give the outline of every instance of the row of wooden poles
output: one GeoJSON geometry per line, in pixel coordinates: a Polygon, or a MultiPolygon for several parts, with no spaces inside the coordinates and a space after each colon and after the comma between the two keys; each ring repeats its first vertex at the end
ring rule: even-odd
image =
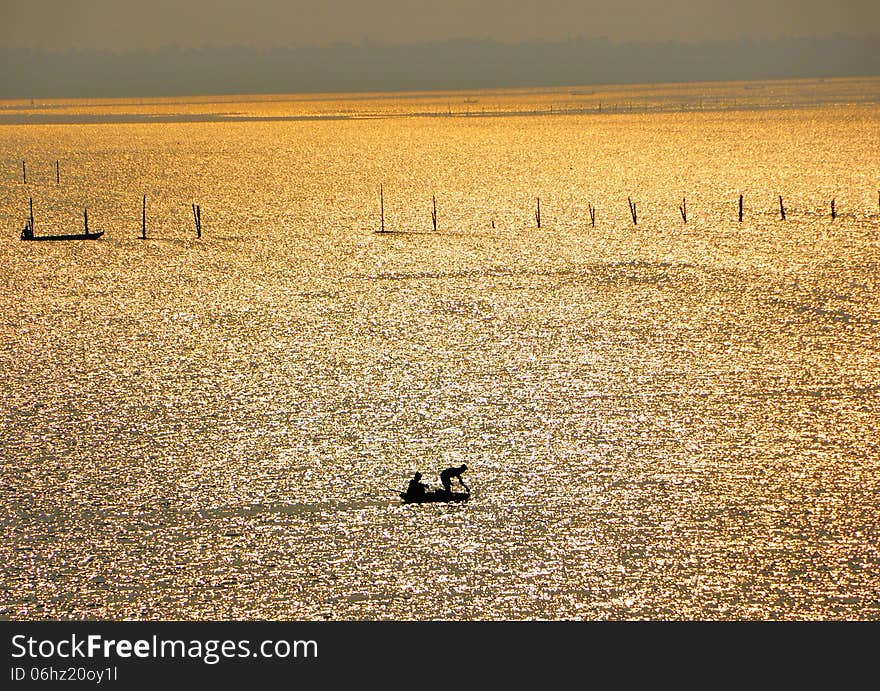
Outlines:
{"type": "MultiPolygon", "coordinates": [[[[197,239],[202,237],[201,206],[194,202],[191,206],[197,239]]],[[[147,239],[147,195],[142,195],[142,219],[141,238],[147,239]]],[[[380,185],[380,233],[389,232],[386,228],[384,209],[384,187],[380,185]]],[[[633,226],[638,226],[638,211],[636,203],[628,196],[627,201],[633,226]]],[[[438,231],[438,217],[436,196],[432,195],[431,219],[434,232],[438,231]]],[[[537,228],[542,228],[541,201],[539,196],[536,200],[536,207],[534,215],[537,228]]],[[[683,198],[678,210],[684,223],[688,223],[688,214],[687,199],[683,198]]],[[[591,227],[595,227],[597,219],[597,208],[590,202],[588,206],[591,227]]],[[[742,222],[744,218],[744,196],[739,194],[738,203],[738,221],[742,222]]],[[[29,232],[34,233],[33,197],[29,201],[29,232]]],[[[784,221],[787,217],[783,197],[778,195],[780,217],[784,221]]],[[[837,218],[836,200],[832,198],[830,205],[830,216],[833,221],[837,218]]],[[[84,207],[83,212],[85,234],[89,234],[88,223],[88,210],[84,207]]],[[[878,209],[880,209],[880,191],[878,191],[878,209]]],[[[492,219],[492,228],[496,227],[492,219]]]]}
{"type": "MultiPolygon", "coordinates": [[[[202,230],[200,205],[193,203],[192,210],[197,238],[201,238],[202,230]]],[[[380,232],[387,232],[385,225],[384,202],[384,186],[380,185],[380,232]]],[[[434,232],[438,230],[438,218],[436,196],[432,195],[431,219],[434,232]]],[[[636,203],[629,196],[627,200],[633,225],[638,225],[638,211],[636,203]]],[[[142,229],[141,238],[146,240],[146,194],[142,200],[142,229]]],[[[536,198],[535,220],[538,228],[542,228],[541,205],[541,198],[536,198]]],[[[687,199],[683,198],[678,210],[684,223],[688,222],[687,199]]],[[[590,202],[588,206],[591,226],[595,227],[597,219],[597,208],[590,202]]],[[[738,201],[738,221],[742,223],[744,216],[744,197],[740,193],[738,201]]],[[[780,218],[786,221],[786,209],[782,195],[778,195],[780,218]]],[[[835,221],[837,215],[836,200],[832,198],[830,204],[830,218],[835,221]]],[[[34,229],[33,210],[33,202],[31,197],[29,201],[30,211],[29,219],[31,233],[34,229]]],[[[27,183],[27,175],[26,162],[22,159],[22,171],[23,181],[27,183]]],[[[57,160],[55,164],[56,174],[56,183],[60,184],[60,166],[57,160]]],[[[85,232],[88,233],[88,212],[84,207],[84,216],[85,232]]],[[[880,190],[878,190],[878,209],[880,209],[880,190]]],[[[492,219],[492,228],[496,227],[492,219]]]]}
{"type": "MultiPolygon", "coordinates": [[[[384,202],[384,188],[380,185],[380,232],[387,232],[385,225],[384,202]]],[[[627,200],[633,225],[638,225],[638,212],[636,203],[629,196],[627,200]]],[[[431,217],[434,232],[438,230],[438,219],[436,197],[432,195],[432,202],[431,217]]],[[[537,228],[542,228],[541,201],[539,196],[536,200],[536,207],[534,215],[537,228]]],[[[688,223],[688,212],[686,196],[679,205],[678,210],[684,223],[688,223]]],[[[595,227],[597,218],[597,208],[590,202],[588,205],[591,227],[595,227]]],[[[740,194],[738,200],[738,221],[743,223],[744,215],[744,196],[740,194]]],[[[786,209],[782,194],[778,198],[781,220],[786,220],[786,209]]],[[[837,218],[836,199],[832,198],[830,204],[830,216],[833,221],[837,218]]],[[[880,211],[880,190],[878,190],[878,211],[880,211]]],[[[496,227],[492,219],[492,228],[496,227]]]]}
{"type": "MultiPolygon", "coordinates": [[[[202,237],[201,210],[200,205],[195,203],[191,204],[197,239],[202,237]]],[[[142,201],[142,217],[141,239],[147,239],[147,198],[144,194],[142,201]]],[[[33,198],[29,196],[29,214],[27,223],[31,233],[34,233],[34,221],[33,198]]],[[[88,216],[88,211],[86,206],[83,210],[84,228],[85,235],[89,235],[88,216]]]]}

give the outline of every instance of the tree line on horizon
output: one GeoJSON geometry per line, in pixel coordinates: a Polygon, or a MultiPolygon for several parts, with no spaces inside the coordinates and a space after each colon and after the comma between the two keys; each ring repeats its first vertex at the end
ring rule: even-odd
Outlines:
{"type": "Polygon", "coordinates": [[[55,50],[16,48],[0,49],[0,98],[15,99],[93,97],[166,96],[209,94],[440,90],[675,82],[880,76],[880,36],[827,36],[819,37],[682,42],[639,41],[615,42],[603,38],[507,43],[491,40],[459,39],[402,44],[388,44],[368,41],[311,46],[258,48],[250,46],[163,47],[159,49],[122,52],[87,49],[55,50]]]}

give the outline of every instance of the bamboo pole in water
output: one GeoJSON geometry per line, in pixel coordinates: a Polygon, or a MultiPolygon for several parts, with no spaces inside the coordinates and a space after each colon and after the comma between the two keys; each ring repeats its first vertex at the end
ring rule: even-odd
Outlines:
{"type": "Polygon", "coordinates": [[[596,217],[596,208],[590,203],[588,203],[589,210],[591,222],[591,227],[595,227],[596,217]]]}
{"type": "Polygon", "coordinates": [[[87,236],[89,234],[88,221],[87,207],[84,207],[84,231],[87,236]]]}
{"type": "Polygon", "coordinates": [[[739,196],[738,214],[738,218],[739,222],[743,222],[743,196],[741,193],[739,196]]]}
{"type": "Polygon", "coordinates": [[[680,213],[685,224],[687,223],[687,215],[686,198],[683,198],[682,203],[679,208],[680,213]]]}
{"type": "Polygon", "coordinates": [[[26,164],[25,160],[22,160],[22,166],[23,184],[27,184],[26,168],[26,164]]]}
{"type": "Polygon", "coordinates": [[[384,196],[383,187],[380,183],[380,232],[385,232],[384,213],[384,196]]]}
{"type": "Polygon", "coordinates": [[[628,202],[632,219],[634,225],[637,225],[637,217],[636,204],[632,201],[630,197],[628,197],[628,202]]]}
{"type": "Polygon", "coordinates": [[[781,216],[781,220],[786,220],[786,214],[782,196],[780,194],[779,196],[779,203],[781,216]]]}
{"type": "Polygon", "coordinates": [[[33,205],[32,196],[29,199],[29,221],[30,231],[33,235],[34,229],[34,220],[33,205]]]}
{"type": "Polygon", "coordinates": [[[836,213],[835,199],[831,199],[831,217],[832,221],[836,219],[837,214],[836,213]]]}
{"type": "Polygon", "coordinates": [[[537,208],[535,214],[536,222],[537,224],[537,228],[541,229],[541,209],[540,198],[537,198],[537,208]]]}
{"type": "Polygon", "coordinates": [[[143,195],[142,208],[142,233],[141,238],[146,240],[146,195],[143,195]]]}
{"type": "Polygon", "coordinates": [[[55,164],[56,180],[56,184],[60,184],[60,165],[58,160],[56,160],[55,164]]]}
{"type": "Polygon", "coordinates": [[[437,229],[437,216],[436,199],[435,195],[432,195],[432,219],[433,229],[436,233],[437,229]]]}

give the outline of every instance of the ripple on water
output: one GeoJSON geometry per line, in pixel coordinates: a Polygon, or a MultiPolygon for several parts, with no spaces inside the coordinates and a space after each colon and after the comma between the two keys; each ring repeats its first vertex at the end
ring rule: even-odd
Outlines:
{"type": "Polygon", "coordinates": [[[880,319],[876,198],[863,180],[880,178],[876,105],[791,110],[389,120],[16,126],[0,130],[7,159],[35,161],[28,189],[9,174],[1,180],[5,216],[18,219],[30,194],[37,204],[38,229],[65,229],[84,207],[106,235],[96,243],[20,243],[9,233],[2,240],[0,450],[3,618],[292,619],[876,619],[878,615],[878,323],[880,319]],[[402,506],[396,494],[416,469],[435,487],[442,467],[464,462],[474,494],[466,504],[402,506]],[[41,177],[36,161],[61,158],[71,177],[59,186],[41,177]],[[151,239],[138,240],[142,191],[147,191],[151,239]],[[391,234],[375,235],[381,181],[391,234]],[[204,238],[192,238],[191,202],[202,206],[204,238]],[[428,232],[431,194],[437,195],[442,233],[428,232]],[[740,225],[733,216],[739,192],[746,196],[747,219],[740,225]],[[786,194],[788,220],[776,218],[776,190],[786,194]],[[833,195],[841,214],[832,225],[823,208],[833,195]],[[639,226],[628,220],[627,195],[639,204],[639,226]],[[532,227],[536,196],[542,199],[542,230],[532,227]],[[675,208],[687,196],[690,222],[682,224],[675,208]],[[598,208],[597,227],[589,227],[587,203],[598,208]]]}

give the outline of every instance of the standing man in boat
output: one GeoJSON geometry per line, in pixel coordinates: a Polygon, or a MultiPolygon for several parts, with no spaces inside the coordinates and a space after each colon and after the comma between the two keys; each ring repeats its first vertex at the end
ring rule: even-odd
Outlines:
{"type": "Polygon", "coordinates": [[[451,482],[452,478],[457,478],[460,485],[463,486],[468,493],[470,492],[469,488],[463,481],[461,476],[467,469],[467,464],[463,464],[460,466],[447,468],[440,473],[440,479],[444,489],[447,493],[451,493],[451,482]]]}

